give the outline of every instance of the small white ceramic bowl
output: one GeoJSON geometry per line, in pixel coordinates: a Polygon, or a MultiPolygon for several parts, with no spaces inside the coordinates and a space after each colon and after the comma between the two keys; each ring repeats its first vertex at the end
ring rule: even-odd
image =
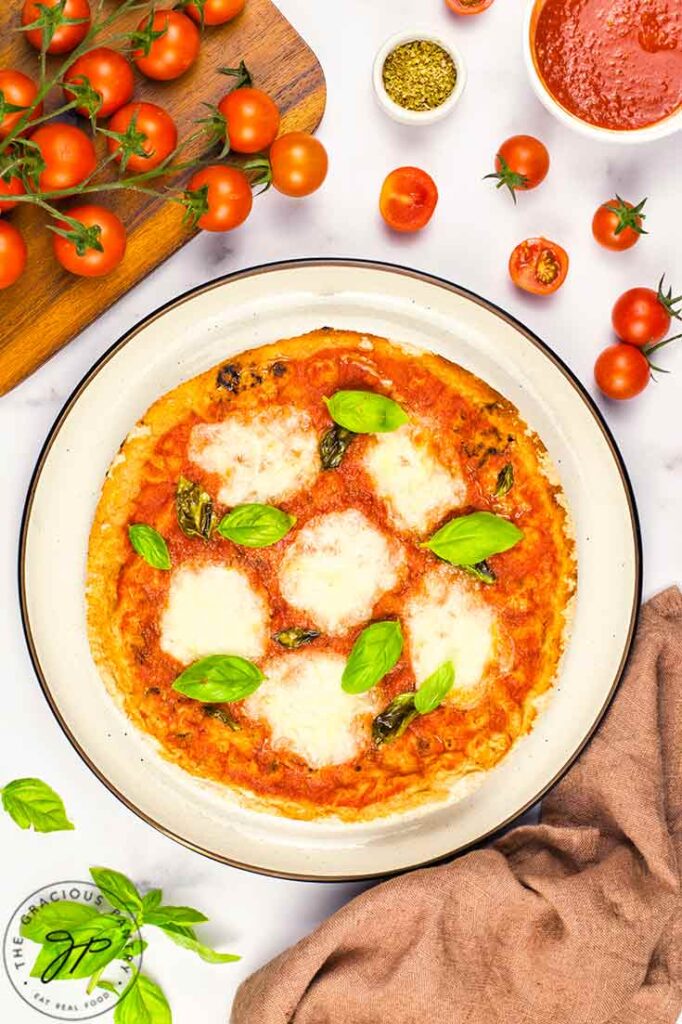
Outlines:
{"type": "Polygon", "coordinates": [[[538,71],[533,55],[531,32],[533,15],[542,0],[527,0],[523,31],[523,49],[525,65],[532,86],[536,94],[547,110],[566,126],[593,140],[624,145],[635,145],[650,142],[673,134],[682,128],[682,108],[657,123],[640,128],[621,130],[616,130],[600,127],[580,119],[565,109],[553,96],[544,83],[538,71]]]}
{"type": "Polygon", "coordinates": [[[408,125],[429,125],[441,120],[451,112],[463,93],[467,77],[465,64],[459,48],[450,41],[446,40],[431,29],[419,28],[399,33],[388,39],[379,50],[375,59],[373,70],[373,80],[374,90],[379,103],[386,113],[397,122],[408,125]],[[413,111],[404,108],[392,100],[385,89],[383,81],[383,68],[387,57],[395,48],[403,44],[422,40],[434,42],[449,54],[454,62],[457,74],[455,86],[449,97],[440,105],[430,110],[422,111],[413,111]]]}

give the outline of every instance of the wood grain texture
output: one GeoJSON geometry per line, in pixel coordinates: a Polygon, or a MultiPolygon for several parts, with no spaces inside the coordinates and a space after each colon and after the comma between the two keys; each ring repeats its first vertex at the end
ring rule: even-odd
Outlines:
{"type": "MultiPolygon", "coordinates": [[[[45,229],[46,217],[25,203],[8,215],[25,236],[29,251],[28,268],[18,284],[0,292],[0,394],[6,393],[50,357],[136,283],[190,239],[194,232],[183,225],[183,211],[178,205],[137,194],[105,193],[91,195],[87,201],[102,202],[116,211],[128,228],[128,247],[123,264],[107,277],[89,280],[73,276],[62,269],[53,256],[51,233],[45,229]]],[[[245,12],[229,25],[205,30],[200,57],[194,67],[176,82],[156,83],[137,75],[135,100],[145,99],[165,107],[177,122],[180,140],[192,132],[196,119],[206,115],[201,102],[217,103],[231,87],[230,79],[215,72],[219,66],[235,66],[245,58],[257,85],[272,95],[282,111],[282,131],[301,129],[311,131],[318,126],[325,108],[326,92],[323,71],[315,55],[270,0],[247,0],[245,12]]],[[[19,24],[20,0],[0,5],[0,39],[5,42],[0,59],[1,67],[17,67],[36,79],[38,71],[37,54],[14,29],[19,24]]],[[[120,20],[126,29],[135,27],[142,14],[138,11],[120,20]]],[[[56,107],[63,99],[57,89],[46,105],[56,107]]],[[[64,209],[77,204],[71,199],[64,209]]]]}

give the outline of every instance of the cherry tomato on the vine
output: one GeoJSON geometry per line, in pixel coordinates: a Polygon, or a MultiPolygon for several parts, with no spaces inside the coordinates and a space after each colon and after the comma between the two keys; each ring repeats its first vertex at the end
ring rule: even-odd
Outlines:
{"type": "Polygon", "coordinates": [[[19,205],[12,197],[20,196],[25,193],[25,189],[24,184],[20,177],[16,176],[9,172],[10,177],[6,178],[2,173],[2,164],[0,161],[0,213],[8,211],[19,205]]]}
{"type": "Polygon", "coordinates": [[[223,165],[210,165],[194,174],[188,183],[187,190],[190,194],[206,187],[206,196],[207,210],[198,218],[197,225],[205,231],[227,231],[236,228],[246,220],[251,210],[253,201],[251,185],[244,172],[237,168],[223,165]]]}
{"type": "MultiPolygon", "coordinates": [[[[114,114],[109,123],[109,130],[124,134],[134,120],[134,131],[144,137],[140,142],[141,153],[130,153],[127,162],[127,170],[137,173],[155,169],[172,153],[177,143],[177,129],[174,121],[164,109],[154,104],[145,102],[133,102],[121,108],[114,114]]],[[[107,144],[109,151],[113,153],[121,149],[119,140],[108,137],[107,144]]]]}
{"type": "MultiPolygon", "coordinates": [[[[134,72],[128,60],[119,52],[107,47],[97,47],[78,58],[65,74],[64,79],[65,83],[82,83],[85,79],[100,97],[102,102],[96,113],[97,118],[107,118],[130,100],[134,91],[134,72]]],[[[76,111],[84,116],[89,116],[89,111],[84,107],[77,107],[76,111]]],[[[64,91],[67,102],[74,97],[66,85],[64,91]]]]}
{"type": "Polygon", "coordinates": [[[672,318],[681,319],[678,304],[682,299],[682,295],[673,299],[671,290],[663,292],[663,277],[657,291],[649,288],[639,287],[631,289],[622,294],[614,305],[612,313],[612,325],[617,336],[623,341],[636,346],[641,347],[661,341],[669,331],[672,318]]]}
{"type": "Polygon", "coordinates": [[[516,203],[516,190],[533,190],[546,178],[550,164],[549,154],[543,143],[535,137],[527,135],[517,135],[509,138],[499,148],[495,162],[495,173],[485,176],[497,180],[496,188],[507,187],[516,203]]]}
{"type": "MultiPolygon", "coordinates": [[[[83,41],[90,27],[91,13],[88,0],[66,0],[62,14],[66,21],[56,28],[46,49],[48,54],[63,54],[72,51],[83,41]]],[[[41,7],[50,9],[58,6],[61,0],[25,0],[22,11],[22,25],[27,26],[37,21],[41,14],[41,7]]],[[[22,33],[35,49],[41,50],[43,41],[43,29],[38,27],[22,33]]]]}
{"type": "Polygon", "coordinates": [[[27,261],[27,249],[24,239],[16,227],[8,222],[0,219],[0,289],[8,287],[17,281],[23,272],[27,261]]]}
{"type": "Polygon", "coordinates": [[[516,246],[509,259],[509,272],[514,284],[521,289],[536,295],[548,295],[558,290],[565,280],[569,265],[568,255],[561,246],[542,237],[528,239],[516,246]]]}
{"type": "Polygon", "coordinates": [[[185,73],[197,58],[200,47],[200,33],[194,21],[180,11],[172,10],[164,10],[155,12],[151,21],[149,16],[142,19],[135,34],[134,44],[136,48],[133,52],[132,57],[138,68],[148,78],[165,81],[175,79],[185,73]],[[146,35],[146,43],[140,42],[146,35]]]}
{"type": "Polygon", "coordinates": [[[595,364],[595,380],[601,391],[609,398],[616,400],[625,400],[633,398],[645,389],[651,377],[651,370],[648,358],[637,348],[629,344],[616,343],[603,350],[595,364]]]}
{"type": "Polygon", "coordinates": [[[592,225],[593,236],[597,242],[606,248],[615,251],[623,251],[629,249],[637,243],[641,234],[646,234],[642,226],[643,221],[646,215],[641,212],[647,200],[643,200],[635,206],[618,196],[601,205],[594,214],[592,225]]]}
{"type": "Polygon", "coordinates": [[[495,0],[446,0],[447,6],[456,13],[462,15],[476,15],[488,9],[495,0]]]}
{"type": "Polygon", "coordinates": [[[406,166],[396,169],[387,176],[382,186],[379,204],[381,215],[388,226],[394,230],[403,233],[408,233],[420,230],[430,221],[438,201],[438,192],[436,184],[429,174],[419,168],[406,166]]]}
{"type": "Polygon", "coordinates": [[[92,139],[78,127],[63,122],[53,121],[38,127],[30,140],[39,148],[45,167],[39,174],[38,182],[41,191],[46,192],[73,188],[83,182],[97,167],[97,158],[92,139]]]}
{"type": "Polygon", "coordinates": [[[245,0],[199,0],[199,3],[189,3],[183,9],[197,24],[201,24],[203,15],[203,24],[207,26],[213,26],[225,24],[241,13],[245,5],[245,0]]]}
{"type": "MultiPolygon", "coordinates": [[[[25,108],[31,105],[38,91],[38,87],[31,78],[20,71],[13,69],[0,69],[0,91],[3,95],[5,103],[25,108]]],[[[0,138],[4,138],[12,131],[23,116],[24,110],[6,113],[0,122],[0,138]]],[[[42,101],[32,113],[31,120],[42,115],[43,107],[42,101]]]]}
{"type": "Polygon", "coordinates": [[[268,94],[259,89],[250,87],[241,87],[231,91],[219,103],[218,108],[225,118],[227,129],[227,136],[232,150],[239,153],[253,154],[268,148],[276,138],[280,123],[280,115],[277,106],[268,94]]]}
{"type": "Polygon", "coordinates": [[[326,178],[328,167],[328,158],[324,146],[315,137],[303,132],[292,132],[279,137],[272,145],[269,153],[272,175],[272,183],[275,189],[288,196],[298,198],[309,195],[320,187],[326,178]]]}
{"type": "Polygon", "coordinates": [[[74,226],[65,221],[59,221],[56,226],[59,230],[68,233],[71,237],[55,233],[53,240],[55,256],[64,268],[74,274],[85,277],[98,277],[107,274],[120,264],[124,256],[126,247],[126,231],[118,216],[105,207],[93,204],[86,204],[67,211],[69,217],[77,221],[87,229],[96,229],[91,235],[96,247],[89,246],[80,240],[74,226]]]}

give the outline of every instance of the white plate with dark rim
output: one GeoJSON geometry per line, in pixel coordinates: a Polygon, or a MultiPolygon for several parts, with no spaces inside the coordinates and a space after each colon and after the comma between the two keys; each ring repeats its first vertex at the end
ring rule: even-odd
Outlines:
{"type": "Polygon", "coordinates": [[[106,786],[145,821],[191,848],[226,863],[286,877],[326,880],[379,876],[436,861],[486,839],[534,803],[562,776],[595,730],[617,687],[632,641],[641,595],[641,548],[636,510],[625,468],[607,428],[585,391],[558,358],[514,318],[465,290],[428,275],[389,265],[341,260],[310,260],[269,265],[233,274],[181,296],[141,322],[110,349],[79,384],[59,416],[41,453],[27,498],[20,548],[20,585],[23,622],[32,659],[47,700],[74,747],[106,786]],[[174,386],[241,351],[322,326],[355,329],[433,350],[473,371],[516,404],[525,420],[542,437],[559,471],[575,522],[579,570],[578,599],[570,643],[550,702],[533,729],[471,795],[455,803],[432,806],[412,815],[359,825],[292,821],[243,809],[224,787],[204,783],[166,761],[112,702],[91,659],[85,629],[84,579],[88,534],[104,475],[123,438],[153,401],[174,386]]]}

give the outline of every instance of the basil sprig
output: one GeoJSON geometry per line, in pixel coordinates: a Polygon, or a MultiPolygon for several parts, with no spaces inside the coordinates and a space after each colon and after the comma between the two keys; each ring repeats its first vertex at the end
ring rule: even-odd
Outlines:
{"type": "Polygon", "coordinates": [[[342,676],[342,687],[345,692],[355,694],[366,692],[376,685],[398,663],[403,647],[403,638],[400,623],[392,619],[373,623],[364,629],[355,642],[342,676]]]}
{"type": "Polygon", "coordinates": [[[209,540],[214,525],[213,502],[210,496],[200,485],[193,482],[184,477],[180,477],[177,485],[175,502],[178,524],[185,535],[191,538],[197,537],[204,540],[209,540]]]}
{"type": "Polygon", "coordinates": [[[56,831],[71,830],[75,827],[68,819],[63,802],[56,792],[42,780],[35,778],[20,778],[10,782],[0,789],[3,808],[22,829],[32,828],[38,832],[46,833],[56,831]]]}
{"type": "Polygon", "coordinates": [[[509,520],[489,512],[479,511],[450,520],[427,541],[420,546],[429,549],[442,559],[457,566],[476,566],[491,556],[508,550],[516,545],[524,536],[523,532],[509,520]]]}
{"type": "Polygon", "coordinates": [[[372,392],[357,390],[340,390],[329,398],[323,398],[332,419],[340,426],[354,433],[380,433],[393,431],[409,421],[407,414],[397,402],[385,396],[372,392]]]}
{"type": "Polygon", "coordinates": [[[128,528],[129,539],[134,550],[139,555],[152,567],[163,570],[171,570],[171,559],[165,539],[157,530],[147,524],[131,524],[128,528]]]}
{"type": "Polygon", "coordinates": [[[265,677],[253,662],[236,655],[211,655],[194,662],[178,676],[173,685],[175,691],[198,701],[213,704],[233,702],[244,699],[257,690],[265,677]]]}
{"type": "Polygon", "coordinates": [[[273,506],[255,503],[237,506],[221,520],[217,528],[219,534],[223,537],[243,546],[254,548],[260,548],[273,545],[286,536],[296,522],[296,518],[273,506]]]}
{"type": "Polygon", "coordinates": [[[441,704],[454,685],[455,671],[452,661],[448,660],[441,665],[420,685],[415,694],[414,699],[415,708],[420,715],[427,714],[437,709],[441,704]]]}
{"type": "MultiPolygon", "coordinates": [[[[172,1024],[172,1015],[170,1006],[162,990],[158,985],[145,975],[139,974],[132,979],[126,988],[114,1011],[114,1024],[172,1024]]],[[[99,987],[106,987],[100,984],[99,987]]]]}
{"type": "Polygon", "coordinates": [[[441,704],[454,685],[455,673],[452,661],[446,661],[433,672],[420,686],[417,690],[398,694],[380,714],[375,717],[372,726],[372,735],[375,745],[380,746],[385,743],[394,741],[404,734],[409,725],[419,716],[428,714],[436,710],[441,704]]]}

